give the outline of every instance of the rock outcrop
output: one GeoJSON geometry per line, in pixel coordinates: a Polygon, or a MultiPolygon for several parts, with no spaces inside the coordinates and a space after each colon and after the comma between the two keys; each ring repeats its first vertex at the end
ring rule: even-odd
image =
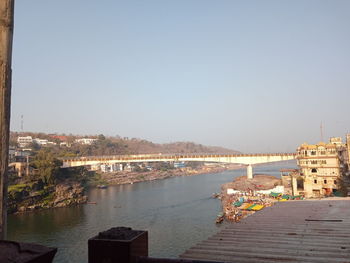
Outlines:
{"type": "Polygon", "coordinates": [[[77,204],[85,203],[87,200],[87,196],[84,195],[84,188],[81,184],[77,182],[72,182],[74,183],[64,183],[56,185],[55,190],[55,195],[53,203],[54,207],[62,207],[77,204]]]}
{"type": "Polygon", "coordinates": [[[41,186],[36,183],[26,184],[9,187],[8,202],[8,213],[24,212],[39,209],[44,209],[56,207],[63,207],[72,205],[85,203],[87,201],[87,197],[84,193],[84,188],[79,182],[71,181],[66,181],[50,186],[41,186]]]}

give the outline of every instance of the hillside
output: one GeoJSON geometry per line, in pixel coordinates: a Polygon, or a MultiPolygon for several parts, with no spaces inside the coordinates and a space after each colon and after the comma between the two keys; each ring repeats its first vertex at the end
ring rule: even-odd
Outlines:
{"type": "Polygon", "coordinates": [[[238,151],[227,149],[222,147],[212,146],[206,146],[198,144],[191,142],[178,142],[162,144],[158,144],[154,143],[144,140],[132,139],[133,140],[123,141],[128,147],[127,147],[130,153],[164,153],[162,154],[171,153],[228,153],[226,154],[233,153],[238,153],[238,151]]]}
{"type": "MultiPolygon", "coordinates": [[[[161,144],[151,142],[143,139],[122,137],[118,136],[112,137],[106,137],[102,135],[78,136],[80,135],[51,134],[27,132],[20,133],[16,132],[11,132],[10,140],[12,145],[15,146],[16,142],[18,136],[30,136],[34,139],[35,138],[46,139],[57,143],[57,146],[50,146],[54,152],[61,156],[68,155],[77,155],[81,156],[100,155],[127,154],[153,154],[164,153],[162,154],[171,153],[211,153],[232,154],[239,153],[239,151],[216,146],[205,146],[201,144],[197,144],[192,142],[177,142],[161,144]],[[97,141],[91,145],[83,145],[75,143],[75,140],[83,137],[97,139],[97,141]],[[72,145],[69,147],[60,147],[58,146],[60,142],[66,142],[72,145]]],[[[32,147],[37,147],[37,145],[32,145],[32,147]]]]}

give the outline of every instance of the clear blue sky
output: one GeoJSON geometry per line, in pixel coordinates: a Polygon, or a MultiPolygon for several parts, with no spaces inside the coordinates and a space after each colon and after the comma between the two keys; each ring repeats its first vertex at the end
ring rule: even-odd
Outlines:
{"type": "Polygon", "coordinates": [[[12,130],[20,131],[21,115],[24,114],[24,131],[34,131],[81,134],[103,134],[142,138],[157,142],[191,141],[207,145],[217,145],[248,152],[272,152],[293,151],[302,142],[317,143],[320,139],[320,122],[324,122],[324,137],[343,136],[350,131],[350,1],[315,1],[311,0],[275,1],[215,1],[195,0],[124,1],[62,0],[58,1],[36,0],[16,0],[13,58],[12,130]]]}

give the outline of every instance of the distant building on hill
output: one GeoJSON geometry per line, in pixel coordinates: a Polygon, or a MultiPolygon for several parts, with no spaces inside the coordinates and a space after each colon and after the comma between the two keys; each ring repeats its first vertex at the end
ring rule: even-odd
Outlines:
{"type": "Polygon", "coordinates": [[[67,142],[60,142],[59,145],[61,147],[71,147],[71,144],[67,142]]]}
{"type": "Polygon", "coordinates": [[[79,138],[81,139],[76,139],[75,142],[81,144],[86,145],[90,145],[97,141],[97,139],[87,138],[79,138]]]}
{"type": "Polygon", "coordinates": [[[11,173],[15,173],[18,177],[22,177],[27,176],[32,173],[34,169],[28,165],[28,163],[20,161],[21,162],[14,162],[9,164],[9,172],[11,173]]]}
{"type": "Polygon", "coordinates": [[[51,138],[56,140],[57,141],[59,146],[62,147],[71,147],[71,143],[69,142],[68,141],[68,137],[64,135],[59,135],[54,134],[50,135],[51,138]]]}
{"type": "Polygon", "coordinates": [[[45,139],[36,138],[32,141],[35,143],[39,145],[43,146],[47,145],[48,141],[49,140],[45,139]]]}
{"type": "Polygon", "coordinates": [[[8,169],[9,173],[13,173],[17,175],[19,177],[27,176],[33,172],[33,168],[29,166],[29,162],[30,152],[26,151],[21,151],[11,149],[11,150],[9,154],[9,164],[8,169]]]}
{"type": "Polygon", "coordinates": [[[25,147],[34,142],[33,141],[33,140],[31,136],[26,136],[22,137],[18,137],[17,140],[18,146],[21,148],[25,147]]]}
{"type": "Polygon", "coordinates": [[[41,146],[43,146],[56,145],[56,143],[54,142],[49,141],[46,139],[35,138],[34,140],[33,138],[33,142],[41,146]]]}

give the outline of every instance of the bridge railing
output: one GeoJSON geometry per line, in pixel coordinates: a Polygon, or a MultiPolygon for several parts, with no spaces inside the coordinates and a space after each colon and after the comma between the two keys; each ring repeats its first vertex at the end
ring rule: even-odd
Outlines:
{"type": "Polygon", "coordinates": [[[262,153],[252,154],[226,154],[204,153],[190,153],[186,154],[151,154],[129,155],[117,155],[95,156],[74,157],[70,157],[60,158],[63,162],[86,161],[92,161],[97,160],[101,161],[118,160],[137,160],[158,159],[160,160],[165,159],[175,159],[198,158],[219,158],[242,157],[257,157],[262,156],[260,157],[273,156],[295,156],[297,153],[270,153],[266,154],[262,153]]]}

